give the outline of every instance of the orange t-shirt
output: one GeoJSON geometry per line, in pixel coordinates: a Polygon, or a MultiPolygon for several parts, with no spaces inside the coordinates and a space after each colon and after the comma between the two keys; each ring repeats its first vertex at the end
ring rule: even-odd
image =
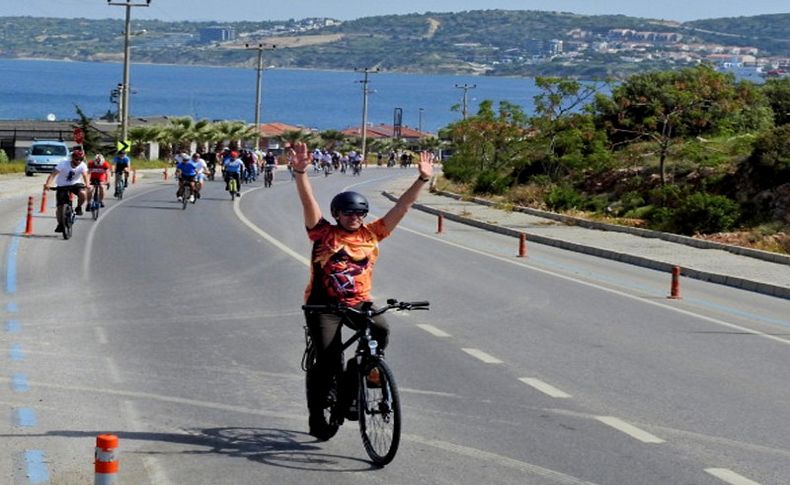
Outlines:
{"type": "Polygon", "coordinates": [[[98,180],[102,183],[106,182],[107,176],[107,172],[111,167],[109,163],[105,159],[105,161],[101,163],[97,163],[95,160],[91,160],[88,164],[89,174],[90,180],[98,180]]]}
{"type": "Polygon", "coordinates": [[[322,218],[317,225],[308,231],[308,238],[314,242],[311,259],[311,279],[305,292],[305,300],[312,304],[339,302],[352,306],[370,300],[373,268],[379,253],[378,243],[390,234],[381,218],[353,232],[348,232],[322,218]]]}

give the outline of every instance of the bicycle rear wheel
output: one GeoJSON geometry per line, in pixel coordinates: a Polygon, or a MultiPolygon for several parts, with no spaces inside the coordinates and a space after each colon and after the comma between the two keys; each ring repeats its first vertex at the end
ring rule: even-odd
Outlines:
{"type": "Polygon", "coordinates": [[[123,198],[123,193],[125,188],[125,184],[123,178],[118,176],[116,176],[115,194],[116,198],[120,200],[121,199],[123,198]]]}
{"type": "Polygon", "coordinates": [[[184,188],[182,195],[182,210],[185,210],[192,194],[191,188],[187,185],[185,185],[184,188]]]}
{"type": "Polygon", "coordinates": [[[94,221],[98,219],[99,214],[100,210],[100,202],[98,194],[99,188],[95,186],[94,191],[95,191],[94,196],[91,202],[91,209],[92,217],[94,221]]]}
{"type": "Polygon", "coordinates": [[[359,391],[358,406],[360,431],[365,450],[375,465],[383,466],[391,462],[394,458],[399,445],[401,428],[401,419],[399,393],[391,370],[383,360],[373,360],[364,366],[359,381],[359,391]],[[374,369],[378,371],[378,380],[369,377],[374,369]]]}
{"type": "Polygon", "coordinates": [[[72,234],[73,221],[74,219],[73,213],[73,209],[70,204],[64,204],[62,211],[62,219],[63,230],[62,234],[64,239],[67,240],[71,238],[72,234]]]}

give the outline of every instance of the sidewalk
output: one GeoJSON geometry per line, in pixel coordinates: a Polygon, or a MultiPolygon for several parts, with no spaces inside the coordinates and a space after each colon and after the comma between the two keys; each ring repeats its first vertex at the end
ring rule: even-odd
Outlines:
{"type": "MultiPolygon", "coordinates": [[[[468,201],[452,194],[429,193],[426,189],[421,195],[415,209],[442,216],[448,219],[517,238],[524,232],[529,242],[544,244],[668,272],[675,266],[681,267],[681,274],[689,277],[783,298],[790,299],[790,256],[740,248],[642,229],[632,230],[606,224],[584,221],[580,226],[580,220],[528,209],[524,212],[497,209],[480,200],[468,201]],[[673,240],[662,240],[662,236],[673,240]],[[728,250],[744,253],[736,254],[728,250]]],[[[384,195],[394,201],[413,181],[409,178],[396,181],[384,195]]]]}

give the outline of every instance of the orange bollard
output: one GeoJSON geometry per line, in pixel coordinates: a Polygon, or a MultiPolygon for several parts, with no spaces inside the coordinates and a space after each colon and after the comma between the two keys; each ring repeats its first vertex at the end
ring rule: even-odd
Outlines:
{"type": "Polygon", "coordinates": [[[108,485],[115,484],[119,467],[118,464],[118,436],[108,434],[98,435],[96,440],[95,461],[95,485],[108,485]]]}
{"type": "Polygon", "coordinates": [[[681,270],[679,266],[675,266],[672,270],[671,290],[670,294],[667,298],[674,299],[683,299],[680,295],[680,274],[681,270]]]}
{"type": "Polygon", "coordinates": [[[437,227],[437,233],[439,234],[443,233],[443,215],[439,214],[438,216],[437,227]]]}
{"type": "Polygon", "coordinates": [[[132,173],[132,183],[135,184],[136,182],[136,170],[133,170],[132,173]]]}
{"type": "Polygon", "coordinates": [[[42,195],[40,207],[40,213],[45,213],[46,209],[47,197],[47,191],[48,190],[44,189],[42,195]]]}
{"type": "Polygon", "coordinates": [[[167,169],[166,167],[163,171],[163,180],[166,181],[167,181],[168,177],[167,169]]]}
{"type": "Polygon", "coordinates": [[[33,235],[32,220],[33,213],[34,197],[29,195],[28,202],[26,222],[26,226],[24,234],[27,235],[33,235]]]}
{"type": "Polygon", "coordinates": [[[519,239],[519,244],[518,257],[527,257],[526,238],[526,234],[522,233],[521,232],[519,239]]]}

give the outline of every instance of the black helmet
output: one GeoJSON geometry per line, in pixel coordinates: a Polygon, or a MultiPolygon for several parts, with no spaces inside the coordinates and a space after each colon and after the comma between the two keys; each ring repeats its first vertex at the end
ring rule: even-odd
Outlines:
{"type": "Polygon", "coordinates": [[[333,217],[338,217],[339,213],[345,211],[355,211],[367,213],[369,210],[369,205],[367,199],[362,195],[356,192],[350,191],[337,194],[332,200],[330,206],[331,212],[333,217]]]}

